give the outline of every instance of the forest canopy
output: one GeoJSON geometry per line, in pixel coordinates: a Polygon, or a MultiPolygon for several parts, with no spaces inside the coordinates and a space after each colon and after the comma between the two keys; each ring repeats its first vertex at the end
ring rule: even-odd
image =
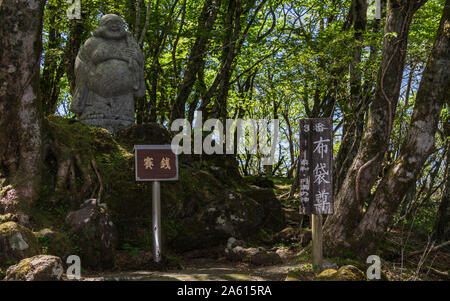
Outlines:
{"type": "MultiPolygon", "coordinates": [[[[356,152],[368,119],[368,109],[376,96],[377,78],[383,54],[383,39],[396,39],[400,33],[386,31],[387,1],[381,1],[380,19],[376,18],[376,1],[269,1],[207,0],[201,2],[184,0],[130,1],[81,1],[81,19],[69,19],[66,14],[70,4],[62,0],[48,0],[45,6],[43,24],[43,48],[40,83],[44,113],[73,117],[68,109],[74,84],[74,60],[79,48],[89,36],[103,14],[116,13],[124,18],[128,29],[139,42],[145,57],[146,96],[136,103],[136,123],[158,122],[167,126],[176,118],[186,118],[192,122],[196,110],[203,111],[203,117],[269,119],[279,119],[281,131],[277,164],[271,170],[274,175],[293,177],[297,162],[299,133],[297,121],[301,118],[332,117],[334,122],[334,141],[336,189],[340,186],[356,152]]],[[[436,37],[444,5],[444,0],[423,1],[411,17],[411,23],[404,36],[407,42],[402,70],[394,80],[399,87],[397,103],[392,113],[392,129],[381,164],[384,171],[398,159],[411,119],[418,89],[436,37]]],[[[416,222],[431,231],[446,181],[448,144],[446,128],[448,123],[448,96],[441,112],[436,132],[436,146],[425,162],[416,180],[403,198],[401,218],[421,207],[416,222]]],[[[260,156],[238,156],[243,175],[265,173],[260,156]]]]}

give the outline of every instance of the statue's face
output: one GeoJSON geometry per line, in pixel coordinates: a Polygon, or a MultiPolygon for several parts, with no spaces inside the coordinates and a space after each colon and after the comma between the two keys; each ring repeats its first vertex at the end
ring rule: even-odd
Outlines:
{"type": "Polygon", "coordinates": [[[119,33],[124,31],[124,28],[123,23],[121,19],[111,19],[106,22],[106,25],[109,31],[113,33],[119,33]]]}
{"type": "Polygon", "coordinates": [[[124,26],[124,24],[121,18],[117,16],[108,16],[106,19],[102,20],[101,25],[103,33],[103,35],[107,38],[116,39],[120,39],[125,37],[126,32],[124,26]]]}

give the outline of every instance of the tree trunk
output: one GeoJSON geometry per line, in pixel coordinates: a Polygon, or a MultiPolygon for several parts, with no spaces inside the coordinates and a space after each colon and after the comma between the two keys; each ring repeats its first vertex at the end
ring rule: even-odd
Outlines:
{"type": "Polygon", "coordinates": [[[0,189],[2,193],[0,203],[7,204],[19,210],[23,209],[37,199],[39,186],[42,160],[42,110],[39,95],[39,79],[40,59],[42,44],[41,39],[43,10],[45,1],[33,0],[5,0],[0,2],[0,17],[1,21],[0,32],[0,189]]]}
{"type": "MultiPolygon", "coordinates": [[[[49,115],[55,113],[59,97],[60,87],[59,83],[64,71],[60,56],[55,54],[55,50],[61,47],[61,32],[57,30],[54,26],[50,26],[49,28],[47,45],[48,51],[45,52],[42,74],[40,78],[40,90],[42,102],[42,107],[44,115],[49,115]]],[[[58,11],[54,10],[50,12],[49,21],[50,24],[55,24],[58,11]]]]}
{"type": "MultiPolygon", "coordinates": [[[[71,93],[74,91],[75,85],[75,60],[79,50],[82,44],[82,37],[84,33],[83,19],[79,20],[75,19],[70,21],[68,38],[67,39],[67,44],[64,51],[64,63],[67,77],[71,93]]],[[[83,18],[88,16],[82,16],[83,18]]]]}
{"type": "Polygon", "coordinates": [[[203,9],[199,18],[197,34],[196,40],[191,50],[189,61],[185,71],[183,81],[179,87],[177,96],[172,107],[170,120],[172,121],[176,119],[185,117],[185,105],[194,85],[198,73],[204,63],[204,59],[207,51],[207,47],[210,36],[209,33],[213,28],[220,6],[221,0],[206,0],[203,9]]]}
{"type": "MultiPolygon", "coordinates": [[[[241,32],[241,16],[243,12],[242,3],[241,1],[231,0],[229,2],[227,14],[225,18],[225,25],[226,29],[225,36],[223,43],[223,59],[220,80],[216,99],[214,103],[214,114],[216,118],[221,118],[223,123],[227,117],[227,101],[230,85],[230,81],[233,71],[232,66],[239,51],[238,39],[239,39],[241,32]]],[[[208,101],[205,101],[206,104],[208,101]]]]}
{"type": "Polygon", "coordinates": [[[362,255],[366,255],[375,250],[376,244],[383,236],[387,227],[390,223],[403,197],[414,183],[428,157],[432,153],[434,146],[434,138],[444,101],[449,94],[450,80],[450,37],[450,0],[447,0],[442,17],[440,26],[432,52],[423,74],[421,83],[417,95],[413,114],[405,141],[402,146],[399,157],[389,170],[375,191],[373,199],[364,217],[356,230],[354,237],[362,255]]]}
{"type": "Polygon", "coordinates": [[[387,16],[382,60],[380,66],[374,100],[369,113],[368,122],[358,152],[347,173],[339,193],[335,200],[335,214],[327,218],[324,231],[325,252],[330,255],[338,252],[340,248],[349,246],[346,240],[353,235],[353,231],[358,225],[362,217],[362,206],[365,200],[369,195],[380,171],[384,155],[388,147],[392,124],[400,90],[406,54],[408,31],[414,14],[427,0],[418,1],[394,0],[389,2],[387,16]]]}
{"type": "MultiPolygon", "coordinates": [[[[352,114],[345,117],[345,121],[343,129],[343,136],[339,150],[336,159],[334,175],[335,194],[337,194],[347,171],[356,155],[362,136],[365,110],[363,108],[362,86],[361,82],[362,78],[360,63],[361,65],[363,34],[366,30],[367,18],[367,2],[364,0],[353,0],[350,14],[353,16],[349,19],[353,21],[353,27],[355,31],[354,36],[355,40],[360,44],[355,47],[353,55],[353,60],[350,66],[350,107],[352,114]]],[[[349,26],[348,24],[344,29],[349,26]]]]}
{"type": "MultiPolygon", "coordinates": [[[[446,166],[445,177],[445,184],[442,195],[442,199],[438,210],[438,214],[436,220],[434,228],[434,238],[439,241],[446,241],[450,240],[450,143],[448,143],[447,152],[446,166]]],[[[447,123],[447,137],[450,136],[450,127],[447,123]]]]}
{"type": "Polygon", "coordinates": [[[288,114],[288,109],[281,113],[286,123],[288,132],[289,154],[290,158],[291,168],[290,167],[287,174],[287,178],[292,178],[292,177],[294,170],[295,162],[294,143],[293,139],[294,139],[293,135],[294,136],[288,114]]]}

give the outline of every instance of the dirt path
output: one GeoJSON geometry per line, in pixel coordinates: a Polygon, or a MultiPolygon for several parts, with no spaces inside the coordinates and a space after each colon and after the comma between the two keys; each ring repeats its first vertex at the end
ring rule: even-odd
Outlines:
{"type": "Polygon", "coordinates": [[[81,279],[87,281],[165,281],[281,281],[285,279],[289,270],[300,266],[294,261],[289,261],[278,265],[259,267],[251,267],[245,264],[237,264],[230,262],[224,262],[209,259],[205,260],[196,260],[191,262],[183,269],[179,270],[157,271],[143,271],[123,272],[93,275],[87,275],[81,279]]]}

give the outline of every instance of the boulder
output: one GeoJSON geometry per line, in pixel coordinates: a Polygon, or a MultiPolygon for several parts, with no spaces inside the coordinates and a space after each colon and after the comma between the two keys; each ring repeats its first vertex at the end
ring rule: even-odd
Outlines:
{"type": "Polygon", "coordinates": [[[294,228],[295,227],[288,226],[281,231],[274,235],[274,241],[277,242],[289,243],[294,242],[299,240],[299,230],[294,228]]]}
{"type": "MultiPolygon", "coordinates": [[[[228,185],[232,185],[238,181],[243,181],[239,171],[239,165],[236,159],[233,155],[212,154],[210,155],[201,155],[199,159],[207,166],[209,166],[209,170],[220,182],[228,185]]],[[[186,156],[181,157],[185,160],[185,158],[189,160],[186,156]]],[[[195,160],[195,156],[190,158],[195,160]]]]}
{"type": "Polygon", "coordinates": [[[262,188],[254,185],[250,185],[248,190],[243,194],[246,196],[255,200],[262,206],[264,217],[264,226],[273,229],[283,229],[280,226],[285,224],[285,218],[281,207],[281,203],[276,197],[273,189],[269,188],[262,188]]]}
{"type": "Polygon", "coordinates": [[[151,252],[142,250],[121,250],[116,252],[115,263],[115,270],[125,271],[138,270],[150,269],[155,268],[156,265],[153,260],[153,255],[151,252]]]}
{"type": "Polygon", "coordinates": [[[281,257],[275,252],[266,250],[267,249],[261,248],[252,248],[247,250],[249,254],[246,259],[250,263],[254,265],[261,266],[273,265],[280,264],[282,261],[281,257]]]}
{"type": "Polygon", "coordinates": [[[348,265],[341,267],[337,272],[337,280],[346,281],[363,281],[367,280],[365,275],[361,270],[356,267],[352,265],[348,265]]]}
{"type": "MultiPolygon", "coordinates": [[[[279,231],[283,224],[279,202],[274,198],[269,201],[257,199],[256,195],[250,198],[251,193],[242,194],[230,189],[225,188],[210,174],[204,171],[198,171],[189,181],[200,181],[195,185],[196,193],[191,195],[180,204],[185,211],[181,211],[179,207],[173,207],[168,202],[164,205],[172,207],[163,211],[168,213],[167,217],[175,221],[170,224],[163,225],[163,229],[171,230],[172,233],[176,232],[176,236],[172,238],[168,232],[169,245],[175,250],[183,252],[201,248],[207,248],[217,246],[230,236],[240,239],[259,238],[263,230],[279,231]]],[[[185,193],[189,193],[189,188],[185,186],[185,193]]]]}
{"type": "Polygon", "coordinates": [[[235,245],[235,240],[234,242],[231,237],[228,242],[227,247],[225,250],[225,255],[229,260],[234,261],[241,261],[249,263],[258,266],[262,266],[278,264],[282,262],[281,257],[275,252],[269,251],[262,247],[254,248],[246,248],[241,245],[235,245]]]}
{"type": "Polygon", "coordinates": [[[43,255],[38,255],[33,257],[21,260],[18,264],[11,266],[7,269],[6,274],[5,281],[55,281],[62,280],[63,268],[62,262],[60,258],[55,256],[43,255]]]}
{"type": "Polygon", "coordinates": [[[245,242],[241,240],[237,240],[236,238],[232,237],[230,237],[227,242],[227,244],[226,249],[231,250],[236,247],[239,246],[245,246],[245,242]]]}
{"type": "Polygon", "coordinates": [[[8,190],[4,189],[7,191],[2,194],[4,195],[0,195],[0,214],[14,213],[18,210],[17,208],[19,203],[17,193],[15,189],[10,189],[8,190]]]}
{"type": "Polygon", "coordinates": [[[11,186],[6,186],[0,193],[0,215],[1,213],[0,223],[11,221],[17,222],[26,227],[29,227],[30,223],[30,217],[22,212],[20,206],[20,202],[18,198],[18,195],[15,189],[10,187],[11,186]]]}
{"type": "Polygon", "coordinates": [[[279,255],[282,260],[287,260],[293,257],[294,257],[295,251],[295,246],[285,247],[282,246],[275,249],[275,253],[279,255]]]}
{"type": "Polygon", "coordinates": [[[172,139],[170,132],[162,126],[156,123],[148,123],[146,124],[138,125],[134,125],[130,127],[117,131],[115,134],[118,140],[128,148],[126,149],[132,150],[135,145],[141,144],[145,145],[150,144],[170,144],[172,139]]]}
{"type": "Polygon", "coordinates": [[[53,230],[48,228],[46,228],[34,233],[34,234],[42,246],[42,248],[46,248],[46,254],[50,254],[64,258],[70,254],[71,247],[71,243],[67,236],[62,233],[53,230]]]}
{"type": "Polygon", "coordinates": [[[40,250],[38,242],[31,230],[15,222],[9,222],[0,224],[0,263],[5,264],[3,263],[9,264],[19,260],[39,254],[40,250]]]}
{"type": "Polygon", "coordinates": [[[363,272],[356,267],[351,265],[347,265],[342,267],[337,270],[333,269],[327,269],[323,271],[317,276],[316,275],[315,280],[328,281],[365,281],[366,278],[363,272]]]}
{"type": "Polygon", "coordinates": [[[245,179],[247,183],[263,188],[274,188],[275,186],[273,181],[266,177],[262,176],[247,176],[245,179]]]}
{"type": "Polygon", "coordinates": [[[327,269],[323,271],[318,275],[316,276],[314,280],[325,281],[337,280],[335,277],[337,273],[337,270],[333,269],[327,269]]]}
{"type": "MultiPolygon", "coordinates": [[[[212,156],[200,155],[179,155],[179,180],[161,183],[161,228],[164,248],[179,253],[221,247],[230,236],[243,240],[259,243],[286,226],[280,203],[276,198],[272,189],[248,185],[237,171],[238,164],[235,157],[225,160],[223,155],[212,156]],[[191,161],[185,160],[190,156],[191,161]]],[[[112,136],[105,131],[88,127],[77,121],[52,116],[47,119],[52,135],[58,142],[51,160],[46,161],[49,176],[62,166],[56,163],[70,156],[77,173],[76,179],[70,176],[61,190],[58,199],[71,201],[71,209],[64,207],[63,212],[49,211],[47,216],[35,215],[32,220],[39,225],[45,224],[54,229],[60,229],[60,224],[48,225],[49,220],[58,221],[61,215],[67,216],[69,210],[82,210],[78,206],[85,199],[103,187],[101,198],[107,205],[107,211],[119,234],[119,247],[126,244],[143,250],[148,247],[152,226],[152,183],[135,181],[135,161],[133,149],[134,144],[170,144],[172,135],[164,127],[154,123],[133,126],[119,131],[112,136]],[[58,154],[60,148],[64,150],[64,154],[58,154]],[[79,188],[78,179],[84,184],[79,188]]],[[[98,239],[83,238],[97,235],[70,233],[65,230],[74,248],[83,250],[85,240],[93,250],[98,239]]],[[[52,177],[48,176],[44,187],[55,187],[56,184],[52,177]]],[[[55,193],[51,189],[43,195],[43,202],[48,201],[55,193]]],[[[75,226],[68,224],[67,231],[75,226]]],[[[81,253],[77,250],[73,254],[81,253]]]]}
{"type": "Polygon", "coordinates": [[[290,270],[289,270],[285,279],[285,281],[309,281],[311,278],[311,272],[307,272],[306,270],[299,269],[298,268],[290,270]]]}
{"type": "Polygon", "coordinates": [[[8,222],[18,222],[19,220],[19,216],[15,214],[7,213],[9,214],[0,215],[0,224],[8,222]]]}
{"type": "Polygon", "coordinates": [[[94,199],[89,199],[82,204],[80,209],[69,213],[66,218],[66,223],[69,229],[68,233],[74,238],[74,242],[80,251],[80,254],[75,254],[81,256],[81,263],[83,267],[102,268],[108,268],[113,266],[114,262],[115,250],[117,246],[118,237],[116,229],[110,217],[105,208],[105,204],[100,204],[94,199]]]}
{"type": "Polygon", "coordinates": [[[232,261],[241,261],[245,258],[246,254],[245,243],[244,241],[235,239],[234,237],[230,237],[227,242],[227,243],[226,247],[224,251],[225,255],[226,258],[232,261]]]}

